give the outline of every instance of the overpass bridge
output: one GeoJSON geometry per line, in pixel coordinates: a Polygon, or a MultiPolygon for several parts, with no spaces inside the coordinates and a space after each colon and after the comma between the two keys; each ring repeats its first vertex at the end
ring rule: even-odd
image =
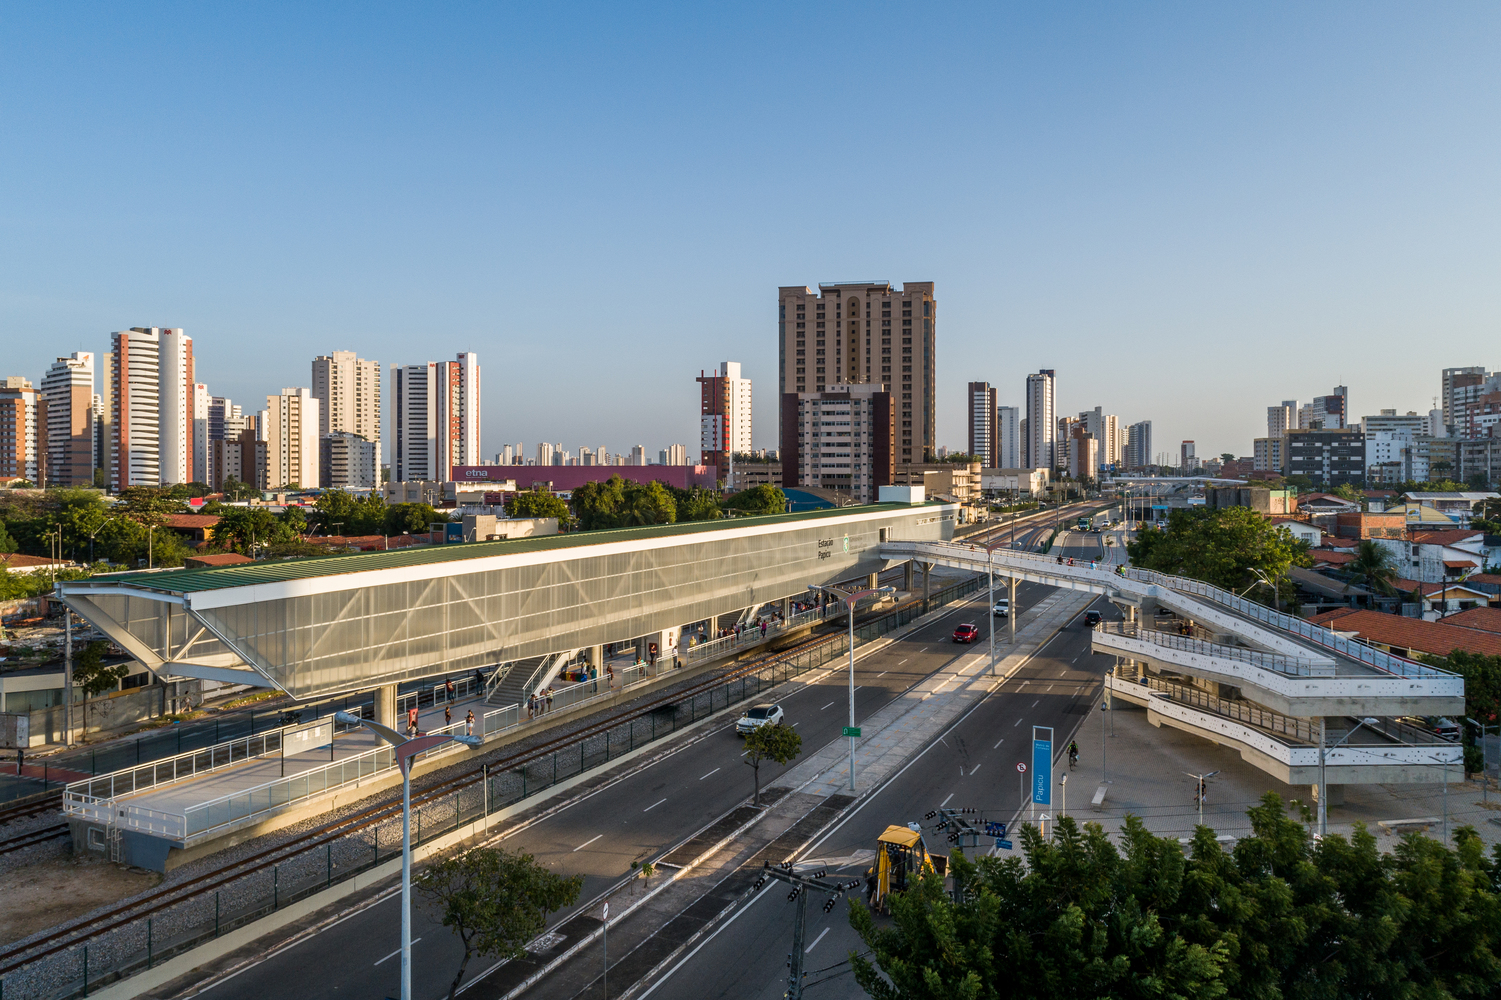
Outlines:
{"type": "Polygon", "coordinates": [[[954,542],[895,538],[879,548],[890,560],[914,560],[1104,595],[1127,613],[1124,626],[1096,628],[1091,642],[1095,650],[1115,655],[1122,663],[1105,682],[1112,695],[1146,707],[1154,725],[1166,724],[1239,749],[1244,759],[1291,785],[1322,784],[1385,783],[1463,780],[1460,747],[1399,719],[1412,716],[1460,716],[1464,710],[1464,679],[1449,672],[1371,648],[1206,583],[1118,565],[1075,563],[1054,556],[954,542]],[[1152,627],[1159,606],[1192,625],[1190,635],[1174,634],[1152,627]]]}

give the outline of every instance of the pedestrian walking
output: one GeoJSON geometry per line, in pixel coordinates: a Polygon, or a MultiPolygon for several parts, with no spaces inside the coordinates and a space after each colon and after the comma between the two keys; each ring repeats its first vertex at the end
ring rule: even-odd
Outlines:
{"type": "Polygon", "coordinates": [[[606,667],[607,687],[613,687],[613,680],[614,678],[613,665],[608,663],[607,662],[606,667]]]}
{"type": "Polygon", "coordinates": [[[445,685],[446,696],[449,703],[455,702],[456,690],[453,680],[451,678],[446,680],[445,685]]]}
{"type": "Polygon", "coordinates": [[[475,722],[475,717],[473,711],[469,710],[466,715],[465,724],[466,730],[465,732],[466,736],[472,736],[475,722]]]}
{"type": "Polygon", "coordinates": [[[533,720],[535,716],[535,695],[528,695],[527,702],[527,712],[529,721],[533,720]]]}
{"type": "Polygon", "coordinates": [[[445,713],[445,726],[451,725],[452,721],[452,710],[451,705],[445,705],[444,711],[445,713]]]}
{"type": "Polygon", "coordinates": [[[415,704],[407,711],[407,733],[408,737],[417,735],[418,729],[418,709],[415,704]]]}
{"type": "Polygon", "coordinates": [[[760,625],[761,636],[764,640],[767,630],[767,622],[763,620],[760,625]]]}

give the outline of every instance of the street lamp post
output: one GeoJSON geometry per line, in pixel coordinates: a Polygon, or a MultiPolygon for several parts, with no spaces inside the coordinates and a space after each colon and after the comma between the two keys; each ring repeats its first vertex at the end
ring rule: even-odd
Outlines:
{"type": "Polygon", "coordinates": [[[334,716],[335,721],[347,725],[360,725],[371,730],[394,748],[396,761],[401,770],[403,785],[403,841],[401,895],[401,963],[400,1000],[412,1000],[411,977],[411,864],[410,789],[411,766],[416,755],[450,741],[461,743],[473,750],[483,745],[482,737],[443,733],[421,734],[408,739],[385,725],[339,710],[334,716]]]}
{"type": "MultiPolygon", "coordinates": [[[[1009,541],[979,543],[986,549],[987,558],[987,578],[990,607],[989,618],[989,647],[990,671],[993,676],[997,671],[997,662],[994,629],[995,607],[993,553],[998,548],[1009,547],[1009,541]]],[[[1010,581],[1007,614],[1013,648],[1015,643],[1015,617],[1018,611],[1015,607],[1015,578],[1011,576],[1010,581]]]]}
{"type": "Polygon", "coordinates": [[[870,597],[877,599],[895,593],[895,587],[884,587],[854,591],[846,591],[836,587],[810,584],[807,589],[835,595],[846,605],[848,612],[849,675],[848,680],[848,719],[847,734],[849,742],[849,788],[855,790],[855,739],[854,672],[855,666],[854,643],[854,612],[856,604],[863,598],[870,597]]]}
{"type": "Polygon", "coordinates": [[[1198,825],[1203,826],[1203,802],[1207,788],[1207,779],[1216,775],[1220,772],[1217,770],[1206,773],[1198,774],[1187,772],[1184,773],[1196,779],[1196,797],[1198,801],[1198,825]]]}

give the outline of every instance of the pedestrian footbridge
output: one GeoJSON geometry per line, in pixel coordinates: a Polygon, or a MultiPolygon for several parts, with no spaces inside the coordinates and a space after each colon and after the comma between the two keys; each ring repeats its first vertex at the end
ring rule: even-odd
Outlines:
{"type": "Polygon", "coordinates": [[[1126,612],[1127,622],[1094,629],[1092,648],[1118,657],[1119,666],[1105,681],[1109,694],[1146,707],[1153,724],[1166,724],[1239,749],[1243,758],[1291,785],[1316,784],[1322,766],[1326,785],[1462,780],[1461,749],[1403,718],[1463,715],[1464,679],[1452,673],[1371,648],[1201,581],[1115,565],[949,541],[893,539],[880,547],[884,558],[952,567],[1104,595],[1126,612]],[[1171,630],[1156,626],[1160,608],[1172,612],[1171,630]]]}

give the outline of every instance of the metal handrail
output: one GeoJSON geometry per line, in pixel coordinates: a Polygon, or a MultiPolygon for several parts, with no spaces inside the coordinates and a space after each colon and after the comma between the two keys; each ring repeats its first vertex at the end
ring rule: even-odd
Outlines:
{"type": "Polygon", "coordinates": [[[283,734],[288,730],[303,727],[305,723],[295,723],[283,727],[237,738],[194,751],[190,751],[112,772],[72,782],[65,786],[65,795],[74,795],[95,800],[105,800],[163,786],[222,769],[255,758],[280,752],[283,734]]]}
{"type": "Polygon", "coordinates": [[[1216,697],[1191,687],[1153,677],[1146,677],[1141,679],[1149,689],[1166,695],[1174,702],[1208,710],[1214,714],[1246,724],[1269,733],[1280,733],[1308,743],[1317,743],[1317,737],[1312,723],[1245,703],[1216,697]]]}
{"type": "Polygon", "coordinates": [[[683,658],[690,663],[716,658],[728,651],[745,646],[759,645],[776,634],[822,620],[835,611],[842,610],[838,604],[831,603],[805,611],[774,624],[769,624],[763,637],[758,626],[745,629],[739,636],[733,634],[713,639],[688,647],[683,658]]]}
{"type": "Polygon", "coordinates": [[[1102,623],[1095,627],[1096,632],[1107,633],[1214,658],[1228,659],[1249,664],[1275,672],[1295,676],[1314,676],[1319,667],[1313,661],[1302,658],[1262,652],[1246,648],[1215,643],[1205,640],[1148,629],[1127,623],[1102,623]]]}

